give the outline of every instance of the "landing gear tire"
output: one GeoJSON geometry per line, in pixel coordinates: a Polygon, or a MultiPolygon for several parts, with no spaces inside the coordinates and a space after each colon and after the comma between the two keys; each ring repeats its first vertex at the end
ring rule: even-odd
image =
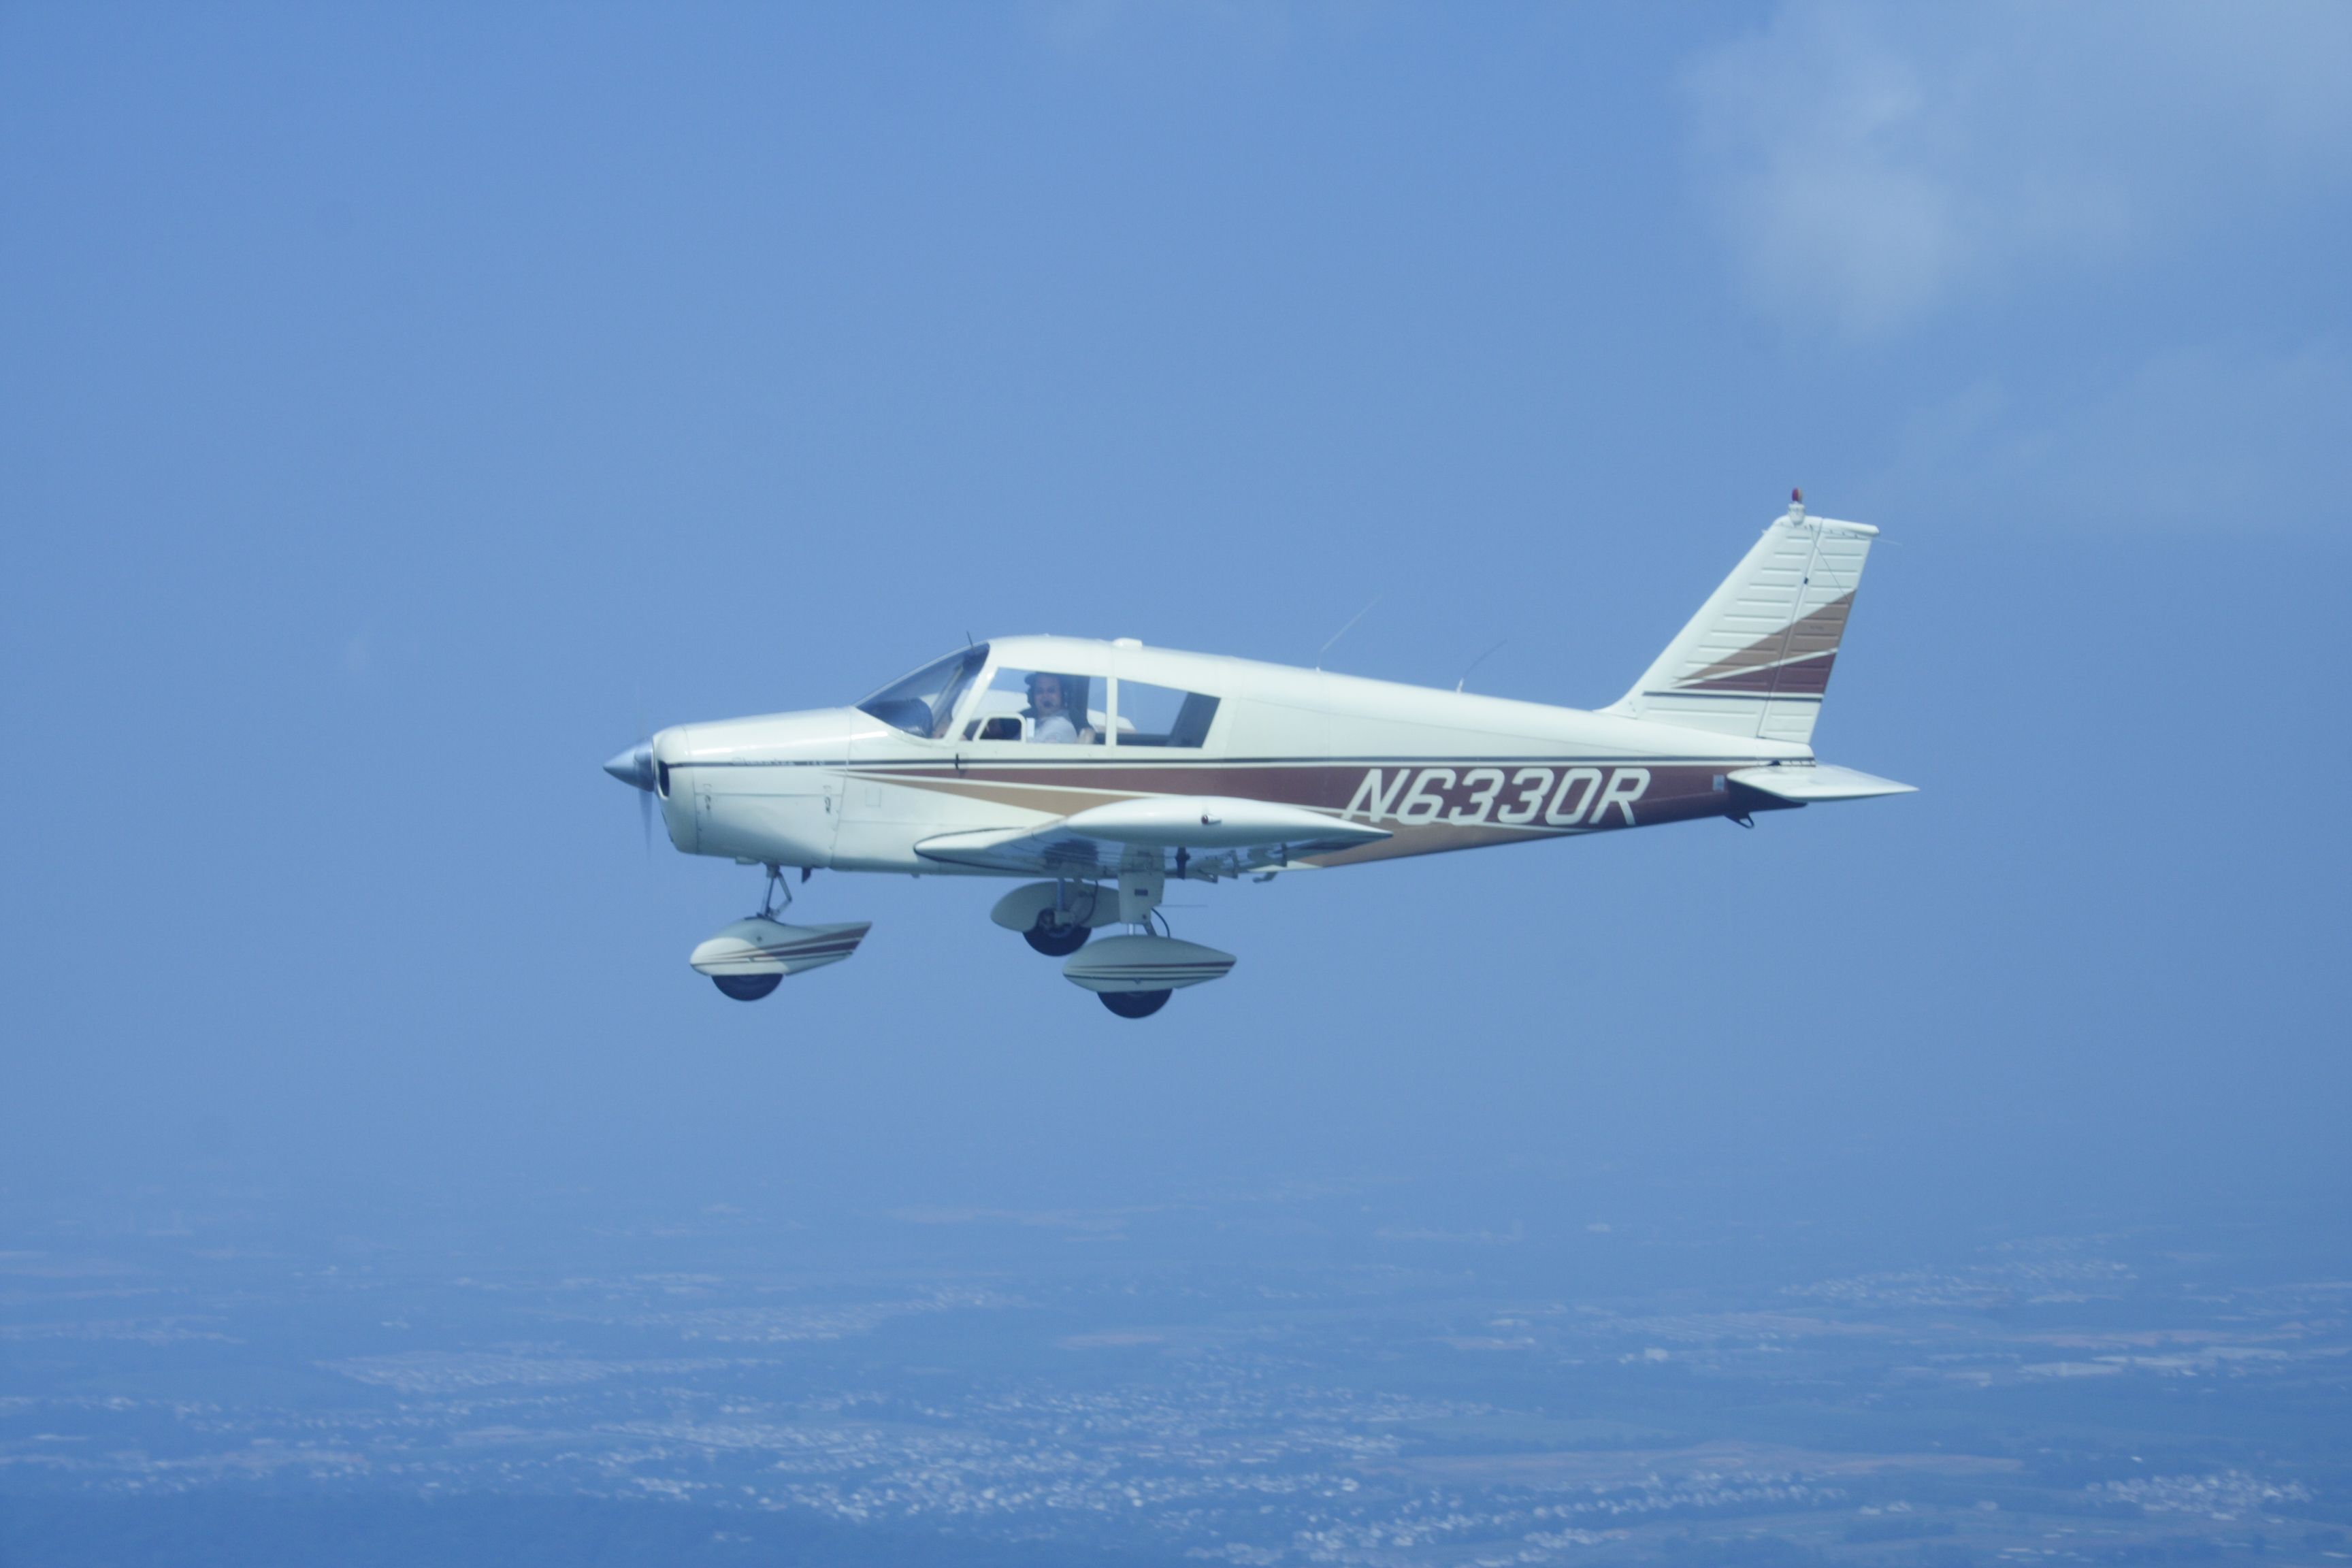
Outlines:
{"type": "Polygon", "coordinates": [[[1150,1016],[1165,1005],[1172,993],[1169,990],[1104,992],[1097,994],[1102,1004],[1114,1014],[1124,1018],[1138,1019],[1150,1016]]]}
{"type": "Polygon", "coordinates": [[[759,974],[719,974],[711,976],[714,984],[727,997],[744,1002],[751,1002],[764,998],[775,990],[783,977],[781,973],[759,974]]]}
{"type": "Polygon", "coordinates": [[[1042,911],[1034,924],[1022,934],[1034,951],[1050,957],[1066,957],[1076,952],[1086,944],[1091,934],[1090,928],[1083,923],[1056,928],[1050,924],[1050,911],[1042,911]]]}

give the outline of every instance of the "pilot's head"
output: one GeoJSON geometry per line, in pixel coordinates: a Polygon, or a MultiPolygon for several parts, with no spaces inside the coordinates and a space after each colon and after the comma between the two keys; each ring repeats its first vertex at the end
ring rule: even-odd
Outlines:
{"type": "Polygon", "coordinates": [[[1026,678],[1031,711],[1037,717],[1067,710],[1066,682],[1061,675],[1050,672],[1036,672],[1026,678]]]}

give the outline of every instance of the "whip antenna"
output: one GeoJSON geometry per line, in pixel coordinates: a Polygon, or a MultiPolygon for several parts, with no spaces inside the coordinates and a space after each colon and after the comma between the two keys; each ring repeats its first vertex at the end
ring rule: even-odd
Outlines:
{"type": "Polygon", "coordinates": [[[1360,621],[1380,602],[1381,595],[1377,595],[1334,634],[1318,651],[1315,668],[1320,671],[1323,657],[1360,621]]]}
{"type": "Polygon", "coordinates": [[[1507,644],[1508,637],[1497,641],[1479,656],[1465,669],[1454,689],[1457,693],[1463,690],[1468,674],[1473,672],[1493,654],[1507,644]]]}

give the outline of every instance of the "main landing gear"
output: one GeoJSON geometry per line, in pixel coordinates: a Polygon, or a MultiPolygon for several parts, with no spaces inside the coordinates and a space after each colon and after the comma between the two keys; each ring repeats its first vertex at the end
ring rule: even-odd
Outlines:
{"type": "Polygon", "coordinates": [[[1034,923],[1023,933],[1024,940],[1037,952],[1051,957],[1067,957],[1085,946],[1092,934],[1090,928],[1081,922],[1057,926],[1054,922],[1054,910],[1040,910],[1034,923]]]}
{"type": "Polygon", "coordinates": [[[1223,977],[1235,962],[1232,954],[1172,938],[1158,910],[1165,887],[1156,858],[1123,869],[1115,886],[1089,880],[1066,879],[1025,885],[1001,899],[992,915],[996,923],[1019,931],[1034,952],[1066,960],[1062,972],[1071,983],[1097,994],[1105,1007],[1119,1018],[1140,1019],[1160,1011],[1174,990],[1223,977]],[[1127,925],[1128,932],[1088,942],[1096,927],[1127,925]]]}
{"type": "Polygon", "coordinates": [[[1099,999],[1109,1011],[1123,1018],[1137,1019],[1150,1016],[1160,1010],[1172,995],[1172,989],[1159,989],[1121,993],[1107,992],[1098,993],[1099,999]]]}
{"type": "Polygon", "coordinates": [[[1117,894],[1091,881],[1065,879],[1024,885],[999,900],[991,916],[995,923],[1019,932],[1033,950],[1049,957],[1066,958],[1084,947],[1096,928],[1117,919],[1117,894]]]}

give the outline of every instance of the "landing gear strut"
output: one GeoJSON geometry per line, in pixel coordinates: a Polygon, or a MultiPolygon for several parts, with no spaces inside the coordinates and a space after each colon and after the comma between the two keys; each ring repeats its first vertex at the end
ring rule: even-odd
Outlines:
{"type": "MultiPolygon", "coordinates": [[[[765,867],[767,880],[761,906],[753,918],[774,920],[791,906],[793,895],[783,878],[782,866],[769,862],[765,867]],[[782,903],[777,901],[781,892],[782,903]]],[[[803,867],[801,879],[803,883],[809,879],[811,868],[803,867]]]]}
{"type": "MultiPolygon", "coordinates": [[[[747,1003],[762,999],[776,990],[784,975],[782,972],[751,973],[719,973],[709,976],[719,990],[728,997],[747,1003]]],[[[792,904],[793,895],[784,880],[780,864],[766,865],[767,883],[761,904],[752,919],[773,921],[792,904]]],[[[803,880],[808,873],[803,868],[803,880]]]]}

